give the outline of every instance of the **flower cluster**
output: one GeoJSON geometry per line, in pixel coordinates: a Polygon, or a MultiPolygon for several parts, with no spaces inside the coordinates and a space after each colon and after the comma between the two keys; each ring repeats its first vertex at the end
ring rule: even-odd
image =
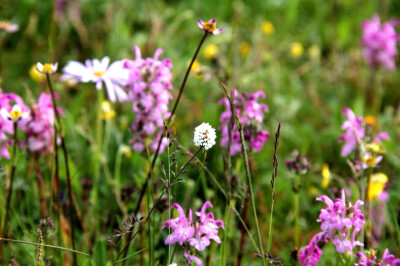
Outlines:
{"type": "MultiPolygon", "coordinates": [[[[23,113],[27,113],[29,109],[24,103],[21,97],[13,93],[3,93],[0,88],[0,105],[1,113],[5,115],[0,115],[0,156],[9,159],[10,155],[7,148],[7,144],[11,144],[11,140],[9,136],[14,134],[13,117],[17,118],[21,118],[23,113]]],[[[24,128],[25,119],[18,123],[18,128],[24,128]]]]}
{"type": "Polygon", "coordinates": [[[303,175],[307,173],[310,170],[311,166],[307,159],[305,155],[300,154],[297,150],[296,150],[292,152],[292,156],[293,158],[291,161],[290,159],[286,160],[286,165],[290,171],[298,175],[303,175]]]}
{"type": "MultiPolygon", "coordinates": [[[[29,151],[34,152],[38,152],[42,153],[51,152],[53,148],[54,144],[54,126],[55,116],[51,96],[50,94],[42,93],[39,97],[37,102],[32,108],[32,115],[30,120],[28,121],[24,130],[27,136],[27,143],[29,151]]],[[[61,115],[62,111],[59,107],[57,111],[61,115]]]]}
{"type": "Polygon", "coordinates": [[[341,129],[346,131],[339,138],[339,142],[343,142],[345,143],[341,151],[341,156],[344,157],[356,150],[357,146],[361,146],[361,144],[366,144],[370,149],[370,151],[366,152],[363,156],[366,163],[370,162],[372,166],[378,162],[376,162],[377,156],[380,151],[378,149],[372,150],[376,147],[385,139],[389,139],[388,133],[384,132],[379,133],[372,139],[366,132],[366,124],[361,116],[356,116],[351,109],[346,107],[342,112],[347,116],[347,120],[343,122],[341,129]],[[372,158],[368,158],[372,156],[372,158]]]}
{"type": "Polygon", "coordinates": [[[104,81],[106,87],[107,93],[110,101],[114,102],[117,100],[121,102],[127,100],[127,94],[122,87],[126,84],[128,76],[128,71],[123,68],[123,60],[116,61],[109,66],[110,61],[110,57],[104,57],[100,62],[98,59],[86,60],[85,64],[75,61],[70,61],[63,69],[64,74],[62,75],[61,79],[69,83],[86,82],[92,82],[96,84],[96,88],[100,90],[104,81]]]}
{"type": "Polygon", "coordinates": [[[356,253],[355,257],[359,258],[360,260],[359,262],[354,265],[359,266],[367,266],[374,265],[378,266],[395,265],[400,265],[400,258],[394,258],[396,257],[388,252],[390,251],[386,248],[384,252],[380,261],[377,261],[376,254],[375,256],[375,251],[366,251],[366,254],[365,254],[361,252],[360,251],[356,253]]]}
{"type": "Polygon", "coordinates": [[[198,146],[205,149],[206,150],[210,149],[214,144],[215,146],[216,133],[214,128],[212,128],[210,124],[206,123],[202,123],[202,124],[196,127],[195,129],[194,138],[194,142],[195,146],[198,146]]]}
{"type": "Polygon", "coordinates": [[[198,216],[198,220],[195,223],[192,218],[192,210],[189,208],[188,219],[186,216],[182,208],[179,204],[175,203],[171,206],[178,211],[179,217],[168,220],[164,222],[162,228],[170,227],[173,231],[170,235],[168,235],[165,241],[165,245],[171,245],[178,243],[185,248],[184,255],[188,262],[188,263],[195,262],[198,266],[202,264],[201,260],[190,252],[190,247],[192,247],[198,251],[203,251],[206,247],[210,245],[210,240],[213,240],[218,243],[222,243],[218,235],[218,228],[220,227],[224,228],[224,224],[222,220],[215,220],[212,212],[205,213],[207,208],[212,207],[211,203],[208,201],[203,204],[200,212],[195,212],[196,216],[198,216]]]}
{"type": "Polygon", "coordinates": [[[357,200],[354,206],[350,203],[346,206],[344,189],[341,189],[341,198],[336,198],[334,202],[328,197],[324,195],[317,198],[317,200],[322,201],[327,204],[327,208],[321,210],[319,217],[317,221],[321,223],[321,232],[313,237],[313,238],[309,244],[300,251],[300,261],[302,265],[316,265],[322,255],[322,251],[320,248],[321,241],[325,242],[329,239],[331,239],[336,248],[336,252],[343,253],[347,251],[352,251],[355,246],[363,246],[362,242],[355,240],[358,233],[362,228],[365,222],[364,216],[360,208],[363,202],[359,200],[357,200]]]}
{"type": "MultiPolygon", "coordinates": [[[[163,126],[163,119],[171,115],[168,111],[168,105],[169,101],[172,97],[170,91],[172,87],[171,81],[172,77],[170,70],[172,67],[172,63],[170,59],[166,58],[162,60],[158,59],[162,52],[162,49],[157,49],[153,58],[142,58],[140,48],[134,45],[133,49],[136,55],[135,60],[125,60],[123,66],[128,73],[127,88],[130,90],[128,96],[133,105],[133,111],[135,114],[135,120],[130,130],[134,133],[134,137],[132,141],[133,149],[137,151],[143,151],[146,146],[146,142],[150,139],[154,140],[150,144],[150,148],[153,152],[157,149],[157,145],[163,130],[157,130],[163,126]]],[[[159,150],[162,152],[168,142],[165,137],[159,150]]]]}
{"type": "MultiPolygon", "coordinates": [[[[264,112],[268,112],[268,108],[266,104],[258,103],[258,98],[265,98],[265,95],[263,91],[259,91],[254,93],[240,93],[235,89],[231,89],[231,96],[236,109],[236,114],[243,127],[243,131],[245,140],[249,141],[251,147],[258,151],[261,150],[264,143],[269,137],[269,132],[261,129],[261,127],[264,117],[264,112]]],[[[230,104],[228,98],[223,98],[220,102],[225,105],[226,109],[222,114],[220,118],[221,124],[220,129],[222,133],[220,145],[228,149],[229,141],[230,143],[230,153],[233,155],[241,151],[240,134],[235,123],[234,123],[231,134],[232,134],[232,138],[230,140],[229,131],[229,124],[231,123],[232,115],[230,104]]]]}
{"type": "Polygon", "coordinates": [[[321,249],[321,246],[325,244],[323,243],[328,241],[323,232],[318,232],[320,233],[315,234],[308,245],[302,248],[302,249],[299,255],[299,258],[301,265],[313,266],[317,265],[323,253],[321,249]]]}
{"type": "Polygon", "coordinates": [[[372,69],[378,66],[382,66],[388,70],[395,70],[395,61],[397,53],[396,45],[399,40],[399,37],[394,28],[396,26],[400,23],[396,20],[392,20],[388,22],[381,24],[380,19],[377,15],[374,15],[372,20],[368,20],[364,22],[362,28],[363,32],[362,43],[364,47],[364,55],[365,59],[372,69]]]}

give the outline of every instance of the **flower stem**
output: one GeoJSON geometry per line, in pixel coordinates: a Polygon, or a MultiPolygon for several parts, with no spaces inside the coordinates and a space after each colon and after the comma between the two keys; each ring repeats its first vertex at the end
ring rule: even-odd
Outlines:
{"type": "Polygon", "coordinates": [[[299,199],[300,195],[299,194],[300,190],[299,186],[299,178],[300,178],[298,174],[296,174],[294,184],[294,211],[295,215],[294,220],[294,224],[295,238],[294,236],[295,244],[295,248],[299,248],[299,237],[300,233],[299,218],[299,199]]]}
{"type": "MultiPolygon", "coordinates": [[[[57,107],[54,92],[50,78],[50,74],[46,73],[47,82],[51,94],[53,106],[53,110],[56,120],[58,127],[58,134],[61,140],[61,147],[63,151],[65,167],[66,169],[66,175],[68,192],[69,210],[69,220],[71,229],[70,232],[71,241],[72,245],[72,249],[75,250],[75,237],[74,230],[75,232],[73,215],[74,214],[73,210],[72,189],[71,183],[69,166],[68,159],[68,154],[66,148],[65,139],[63,135],[62,128],[61,120],[59,115],[57,111],[57,107]]],[[[77,265],[77,260],[76,253],[73,253],[73,265],[77,265]]],[[[55,148],[56,155],[58,152],[57,145],[55,148]]],[[[57,137],[56,130],[55,134],[55,138],[57,137]]]]}

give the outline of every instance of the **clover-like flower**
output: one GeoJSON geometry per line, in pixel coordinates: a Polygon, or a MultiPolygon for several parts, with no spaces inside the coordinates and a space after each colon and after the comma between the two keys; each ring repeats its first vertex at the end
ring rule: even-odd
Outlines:
{"type": "Polygon", "coordinates": [[[216,35],[221,33],[223,29],[219,28],[217,30],[216,25],[216,20],[214,19],[210,19],[209,21],[203,22],[203,21],[199,19],[198,21],[198,25],[199,29],[200,29],[210,34],[216,35]]]}
{"type": "Polygon", "coordinates": [[[202,124],[196,127],[195,129],[194,138],[194,142],[195,146],[198,146],[205,149],[206,150],[210,149],[214,144],[215,146],[216,133],[214,128],[212,128],[210,124],[206,123],[202,123],[202,124]]]}
{"type": "Polygon", "coordinates": [[[17,122],[20,120],[29,116],[29,111],[25,111],[23,112],[21,108],[22,107],[17,104],[15,104],[10,111],[6,111],[8,110],[4,108],[3,107],[0,111],[1,116],[5,119],[15,122],[17,122]]]}
{"type": "Polygon", "coordinates": [[[36,69],[40,72],[44,74],[52,74],[56,72],[58,67],[58,63],[57,62],[53,64],[49,63],[47,63],[43,64],[39,62],[36,65],[36,69]]]}

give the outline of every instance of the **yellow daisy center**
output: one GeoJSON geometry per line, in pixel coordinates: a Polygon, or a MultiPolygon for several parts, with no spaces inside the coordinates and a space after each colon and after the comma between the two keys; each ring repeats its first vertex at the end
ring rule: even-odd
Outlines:
{"type": "Polygon", "coordinates": [[[53,68],[51,64],[44,64],[43,67],[43,72],[52,72],[53,68]]]}
{"type": "Polygon", "coordinates": [[[203,27],[206,31],[210,32],[214,32],[212,31],[216,30],[216,25],[213,23],[209,22],[205,22],[203,23],[203,27]]]}
{"type": "Polygon", "coordinates": [[[94,74],[95,75],[100,77],[101,76],[106,72],[104,71],[95,71],[94,74]]]}
{"type": "Polygon", "coordinates": [[[21,117],[22,113],[22,111],[20,110],[11,110],[10,113],[11,118],[15,121],[16,120],[17,120],[21,117]]]}

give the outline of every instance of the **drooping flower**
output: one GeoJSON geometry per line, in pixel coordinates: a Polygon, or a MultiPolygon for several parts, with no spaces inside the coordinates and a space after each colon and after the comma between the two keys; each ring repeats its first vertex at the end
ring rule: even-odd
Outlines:
{"type": "Polygon", "coordinates": [[[0,22],[0,30],[3,30],[7,32],[14,32],[18,31],[19,27],[17,24],[14,24],[9,21],[3,21],[5,20],[1,21],[0,22]]]}
{"type": "Polygon", "coordinates": [[[179,204],[175,203],[171,206],[178,211],[179,217],[168,220],[164,222],[162,228],[169,227],[174,231],[166,237],[165,244],[171,245],[177,243],[184,247],[184,256],[189,264],[194,261],[198,265],[203,265],[200,259],[192,254],[189,248],[191,246],[198,251],[202,251],[211,244],[211,239],[218,243],[222,243],[218,235],[218,228],[220,227],[224,228],[224,224],[222,220],[215,220],[213,213],[210,212],[206,213],[207,208],[212,207],[211,203],[208,201],[203,204],[200,212],[195,213],[198,218],[197,221],[193,221],[192,216],[192,210],[189,208],[188,219],[183,210],[179,204]]]}
{"type": "Polygon", "coordinates": [[[198,25],[199,29],[200,29],[210,34],[216,35],[221,33],[223,29],[219,28],[217,30],[216,25],[216,20],[214,19],[210,19],[209,21],[205,22],[201,21],[203,20],[198,19],[198,25]]]}
{"type": "MultiPolygon", "coordinates": [[[[258,98],[264,98],[265,96],[264,92],[260,91],[253,93],[243,93],[239,94],[236,89],[231,89],[231,96],[236,109],[236,113],[243,127],[244,137],[246,141],[249,141],[251,147],[260,152],[264,143],[269,138],[269,132],[261,129],[261,127],[264,117],[264,112],[268,112],[268,108],[266,104],[258,103],[258,98]]],[[[222,131],[220,145],[227,149],[230,141],[230,153],[233,155],[241,151],[240,134],[235,122],[232,129],[232,137],[229,142],[229,125],[231,122],[231,116],[232,114],[229,101],[226,97],[219,102],[225,105],[226,109],[221,115],[220,120],[222,123],[219,128],[222,131]]]]}
{"type": "MultiPolygon", "coordinates": [[[[52,100],[50,94],[42,93],[39,97],[37,102],[32,108],[32,112],[31,119],[26,124],[24,130],[27,137],[27,146],[30,152],[34,153],[37,152],[41,153],[45,153],[53,151],[54,147],[54,125],[55,117],[53,105],[52,100]]],[[[62,111],[59,107],[57,112],[62,115],[62,111]]],[[[55,96],[58,97],[57,93],[55,96]]]]}
{"type": "MultiPolygon", "coordinates": [[[[168,105],[169,101],[172,97],[170,91],[172,87],[171,81],[172,77],[170,70],[172,67],[172,63],[170,59],[166,58],[162,60],[158,59],[162,52],[160,48],[156,50],[154,57],[142,58],[140,48],[134,45],[133,50],[136,55],[135,60],[124,60],[124,69],[128,71],[128,79],[126,87],[129,89],[129,100],[133,105],[133,111],[135,115],[135,120],[131,127],[131,130],[134,136],[131,142],[135,151],[143,151],[148,144],[152,151],[156,151],[162,132],[163,123],[165,118],[169,118],[168,105]]],[[[162,152],[167,144],[166,138],[163,138],[160,152],[162,152]]]]}
{"type": "Polygon", "coordinates": [[[127,94],[122,87],[122,86],[126,85],[128,78],[128,70],[124,69],[124,64],[122,60],[116,61],[110,65],[110,58],[106,56],[100,62],[98,59],[88,60],[85,61],[85,65],[76,61],[71,61],[64,67],[61,79],[70,83],[72,79],[78,82],[92,82],[96,84],[96,89],[101,90],[103,82],[105,84],[108,96],[110,101],[114,102],[117,100],[121,102],[128,100],[127,94]]]}
{"type": "Polygon", "coordinates": [[[57,71],[58,65],[58,63],[57,62],[53,64],[49,63],[45,63],[44,66],[42,63],[38,62],[36,65],[38,71],[44,74],[53,74],[57,71]]]}
{"type": "Polygon", "coordinates": [[[207,150],[209,149],[213,146],[215,145],[216,134],[215,130],[210,124],[206,123],[203,123],[195,128],[194,137],[194,145],[200,147],[205,149],[203,150],[207,150]]]}
{"type": "Polygon", "coordinates": [[[380,19],[378,15],[374,15],[371,20],[367,20],[363,23],[362,28],[363,32],[362,43],[364,47],[364,57],[367,62],[371,68],[375,68],[379,66],[383,66],[386,70],[395,70],[395,61],[397,53],[397,48],[396,46],[399,41],[399,36],[396,31],[394,27],[399,24],[398,20],[394,19],[388,22],[381,24],[380,19]]]}
{"type": "Polygon", "coordinates": [[[327,208],[321,210],[319,217],[317,221],[321,223],[321,230],[325,233],[326,238],[331,239],[336,248],[337,252],[343,253],[347,251],[352,251],[356,245],[363,246],[362,242],[355,240],[358,233],[362,228],[365,222],[364,215],[360,208],[364,203],[358,199],[354,205],[354,206],[350,203],[346,206],[344,190],[342,188],[341,193],[341,198],[336,198],[334,202],[328,197],[324,195],[317,198],[317,200],[322,201],[327,204],[327,208]]]}

